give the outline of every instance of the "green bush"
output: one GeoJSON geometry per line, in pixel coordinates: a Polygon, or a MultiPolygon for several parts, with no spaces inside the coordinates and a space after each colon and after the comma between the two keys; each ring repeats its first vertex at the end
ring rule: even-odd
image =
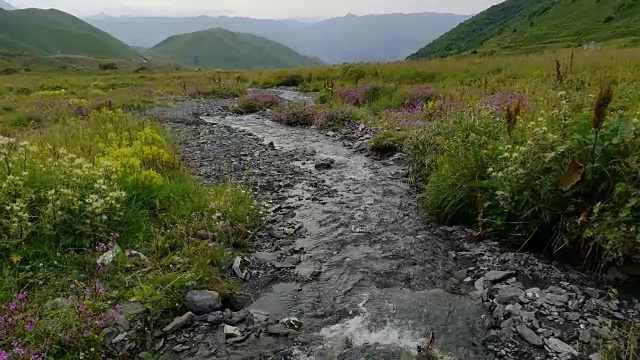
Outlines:
{"type": "Polygon", "coordinates": [[[376,154],[385,155],[390,155],[402,150],[404,144],[407,138],[408,134],[406,133],[394,130],[386,130],[374,136],[369,142],[369,150],[376,154]]]}

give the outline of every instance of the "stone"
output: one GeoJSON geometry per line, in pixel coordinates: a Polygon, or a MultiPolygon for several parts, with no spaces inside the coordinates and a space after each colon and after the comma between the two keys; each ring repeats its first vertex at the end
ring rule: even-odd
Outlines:
{"type": "Polygon", "coordinates": [[[126,302],[121,304],[121,311],[119,312],[125,316],[133,316],[144,313],[147,309],[141,303],[135,302],[126,302]]]}
{"type": "Polygon", "coordinates": [[[129,322],[126,317],[122,315],[118,315],[115,320],[116,325],[117,325],[122,329],[125,331],[129,331],[130,327],[130,326],[129,322]]]}
{"type": "Polygon", "coordinates": [[[532,345],[540,347],[543,343],[542,339],[538,336],[535,332],[525,325],[520,325],[516,327],[516,330],[521,337],[526,341],[532,345]]]}
{"type": "Polygon", "coordinates": [[[249,334],[245,334],[245,335],[237,337],[229,338],[231,339],[226,340],[226,344],[228,344],[228,345],[241,343],[247,340],[249,334]]]}
{"type": "Polygon", "coordinates": [[[335,160],[329,158],[325,158],[323,159],[317,160],[314,165],[317,170],[327,170],[331,169],[334,165],[335,164],[335,160]]]}
{"type": "Polygon", "coordinates": [[[120,329],[113,327],[109,327],[104,329],[103,329],[101,333],[101,336],[103,340],[103,344],[107,347],[109,346],[120,332],[120,329]]]}
{"type": "Polygon", "coordinates": [[[600,358],[599,353],[594,353],[589,356],[589,360],[600,360],[600,358]]]}
{"type": "Polygon", "coordinates": [[[269,233],[270,236],[278,240],[284,239],[287,236],[281,231],[275,230],[271,230],[269,233]]]}
{"type": "Polygon", "coordinates": [[[501,323],[500,327],[502,328],[506,328],[510,327],[514,325],[514,320],[513,318],[509,318],[501,323]]]}
{"type": "Polygon", "coordinates": [[[247,278],[248,272],[243,272],[241,268],[242,262],[242,257],[238,256],[234,259],[234,261],[232,267],[233,270],[237,277],[243,280],[247,280],[247,278]]]}
{"type": "Polygon", "coordinates": [[[142,360],[153,360],[154,358],[152,354],[148,352],[140,352],[137,357],[142,360]]]}
{"type": "Polygon", "coordinates": [[[299,277],[304,279],[307,280],[317,277],[320,273],[318,270],[310,268],[299,268],[295,271],[299,277]]]}
{"type": "Polygon", "coordinates": [[[163,338],[158,338],[154,343],[154,350],[157,352],[161,350],[164,345],[165,341],[165,339],[163,338]]]}
{"type": "Polygon", "coordinates": [[[292,331],[282,324],[276,324],[267,327],[267,333],[272,335],[285,336],[290,334],[291,332],[292,331]]]}
{"type": "Polygon", "coordinates": [[[192,312],[196,314],[204,314],[219,310],[222,306],[220,296],[217,292],[213,291],[201,290],[193,290],[189,291],[185,297],[185,304],[188,309],[192,312]]]}
{"type": "Polygon", "coordinates": [[[224,317],[223,318],[223,313],[219,311],[211,313],[207,316],[207,322],[211,324],[216,325],[222,324],[224,317]]]}
{"type": "Polygon", "coordinates": [[[248,311],[250,312],[247,322],[253,322],[253,324],[248,324],[250,325],[262,323],[267,322],[269,319],[270,314],[268,312],[264,312],[259,310],[254,310],[252,309],[248,311]]]}
{"type": "Polygon", "coordinates": [[[53,311],[60,310],[64,308],[68,307],[72,304],[71,303],[68,299],[62,298],[57,298],[47,302],[45,305],[45,310],[48,311],[53,311]]]}
{"type": "Polygon", "coordinates": [[[548,294],[547,293],[545,297],[546,301],[559,304],[564,304],[568,302],[569,300],[568,296],[566,295],[548,294]]]}
{"type": "Polygon", "coordinates": [[[188,312],[180,317],[176,317],[170,324],[163,328],[163,334],[170,334],[175,332],[181,329],[187,325],[192,322],[195,317],[195,314],[191,312],[188,312]]]}
{"type": "Polygon", "coordinates": [[[107,267],[111,265],[118,255],[122,254],[122,250],[119,245],[118,245],[114,243],[111,249],[98,257],[96,261],[97,264],[107,267]]]}
{"type": "Polygon", "coordinates": [[[304,149],[304,155],[309,156],[315,156],[317,152],[314,148],[310,147],[308,147],[304,149]]]}
{"type": "Polygon", "coordinates": [[[491,271],[487,273],[486,273],[484,277],[489,281],[496,283],[501,282],[515,275],[515,273],[510,271],[491,271]]]}
{"type": "Polygon", "coordinates": [[[571,354],[576,356],[579,354],[578,353],[574,348],[567,344],[556,338],[550,338],[546,340],[546,344],[549,348],[555,352],[563,354],[566,353],[571,354]]]}
{"type": "Polygon", "coordinates": [[[303,325],[301,321],[297,318],[293,317],[283,319],[279,322],[282,324],[286,327],[293,330],[299,330],[301,329],[303,325]]]}
{"type": "Polygon", "coordinates": [[[277,269],[290,269],[295,268],[295,265],[289,263],[283,262],[276,262],[272,265],[277,269]]]}
{"type": "Polygon", "coordinates": [[[592,338],[592,336],[590,330],[579,330],[579,340],[584,343],[590,343],[592,338]]]}
{"type": "Polygon", "coordinates": [[[277,261],[277,256],[275,253],[263,252],[258,252],[253,254],[253,258],[256,262],[257,263],[264,264],[271,263],[277,261]]]}
{"type": "Polygon", "coordinates": [[[510,314],[514,316],[519,316],[522,309],[522,306],[519,304],[510,304],[505,307],[505,311],[510,314]]]}
{"type": "Polygon", "coordinates": [[[249,315],[249,311],[245,309],[244,309],[237,312],[232,313],[231,318],[225,321],[228,325],[236,325],[245,321],[249,315]]]}
{"type": "Polygon", "coordinates": [[[119,343],[123,341],[127,338],[128,334],[125,332],[116,336],[111,342],[111,344],[115,344],[119,343]]]}
{"type": "Polygon", "coordinates": [[[285,258],[284,261],[286,263],[297,265],[301,262],[301,256],[296,254],[297,255],[292,255],[285,258]]]}
{"type": "Polygon", "coordinates": [[[232,338],[241,336],[242,334],[239,328],[227,325],[224,325],[223,331],[226,337],[228,338],[232,338]]]}
{"type": "Polygon", "coordinates": [[[484,283],[486,280],[486,278],[485,277],[481,277],[475,281],[474,286],[476,290],[480,291],[484,290],[484,283]]]}
{"type": "Polygon", "coordinates": [[[205,230],[200,230],[196,232],[196,238],[200,240],[207,240],[211,241],[215,240],[215,234],[212,233],[212,232],[205,230]]]}
{"type": "Polygon", "coordinates": [[[585,291],[584,292],[592,298],[596,299],[600,298],[600,293],[598,290],[591,288],[587,288],[583,290],[585,291]]]}
{"type": "Polygon", "coordinates": [[[173,349],[172,347],[172,351],[177,352],[175,353],[183,352],[190,349],[190,346],[184,345],[176,345],[173,349]]]}
{"type": "Polygon", "coordinates": [[[503,304],[507,304],[517,302],[519,302],[521,296],[524,296],[524,291],[516,287],[512,286],[508,286],[501,289],[495,298],[498,303],[503,304]]]}
{"type": "Polygon", "coordinates": [[[581,316],[579,313],[573,312],[568,312],[564,314],[565,319],[569,320],[570,321],[575,321],[579,320],[581,316]]]}
{"type": "Polygon", "coordinates": [[[615,267],[610,267],[607,272],[607,275],[613,279],[614,280],[624,280],[628,277],[622,273],[619,268],[614,266],[615,267]]]}

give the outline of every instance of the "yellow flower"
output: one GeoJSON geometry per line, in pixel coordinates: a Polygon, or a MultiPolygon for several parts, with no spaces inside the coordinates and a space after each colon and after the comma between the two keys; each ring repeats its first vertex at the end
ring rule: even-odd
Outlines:
{"type": "Polygon", "coordinates": [[[23,258],[21,255],[15,253],[10,256],[11,261],[15,264],[19,263],[23,258]]]}

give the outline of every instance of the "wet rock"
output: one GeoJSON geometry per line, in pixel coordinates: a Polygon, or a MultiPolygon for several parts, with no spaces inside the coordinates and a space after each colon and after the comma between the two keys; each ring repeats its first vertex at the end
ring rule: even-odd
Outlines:
{"type": "Polygon", "coordinates": [[[587,288],[583,290],[585,291],[584,292],[592,298],[596,299],[600,298],[600,293],[598,290],[591,288],[587,288]]]}
{"type": "Polygon", "coordinates": [[[247,280],[248,278],[248,271],[242,271],[241,267],[242,265],[242,257],[238,256],[234,259],[234,261],[232,267],[233,270],[237,277],[243,280],[247,280]]]}
{"type": "Polygon", "coordinates": [[[301,329],[303,324],[302,323],[298,318],[293,317],[289,317],[281,320],[280,323],[289,329],[295,330],[299,330],[301,329]]]}
{"type": "Polygon", "coordinates": [[[128,334],[125,332],[123,333],[121,333],[114,338],[113,339],[111,342],[112,346],[114,344],[117,344],[123,341],[127,338],[128,334]]]}
{"type": "Polygon", "coordinates": [[[592,339],[591,331],[589,330],[579,330],[579,340],[584,343],[590,343],[592,339]]]}
{"type": "Polygon", "coordinates": [[[277,261],[277,254],[273,253],[265,252],[258,252],[253,254],[253,259],[258,263],[264,264],[271,263],[277,261]]]}
{"type": "Polygon", "coordinates": [[[589,360],[600,360],[600,358],[599,353],[594,353],[589,356],[589,360]]]}
{"type": "Polygon", "coordinates": [[[272,335],[283,336],[287,336],[292,333],[292,330],[288,328],[282,324],[274,324],[276,325],[271,325],[267,327],[267,333],[272,335]]]}
{"type": "Polygon", "coordinates": [[[178,353],[186,351],[190,349],[190,346],[184,345],[176,345],[176,346],[172,348],[172,352],[173,351],[177,353],[178,353]]]}
{"type": "Polygon", "coordinates": [[[496,301],[501,304],[507,304],[520,301],[520,297],[525,295],[524,291],[516,287],[512,286],[507,286],[502,288],[496,296],[496,301]]]}
{"type": "Polygon", "coordinates": [[[122,315],[118,315],[115,320],[116,325],[117,325],[122,329],[125,331],[129,331],[130,329],[130,324],[126,317],[122,315]]]}
{"type": "Polygon", "coordinates": [[[626,280],[627,278],[627,276],[621,272],[619,268],[614,266],[615,267],[610,267],[607,271],[607,275],[612,278],[610,279],[617,280],[626,280]]]}
{"type": "Polygon", "coordinates": [[[271,230],[269,233],[270,236],[276,239],[280,240],[285,238],[286,236],[282,231],[276,230],[271,230]]]}
{"type": "Polygon", "coordinates": [[[137,358],[143,360],[153,360],[154,358],[152,354],[148,352],[142,352],[138,354],[137,358]]]}
{"type": "Polygon", "coordinates": [[[226,344],[230,345],[234,344],[238,344],[246,341],[249,335],[250,334],[244,334],[246,335],[230,338],[226,340],[226,344]]]}
{"type": "Polygon", "coordinates": [[[113,327],[109,327],[102,330],[101,335],[101,336],[103,340],[103,344],[108,347],[108,346],[112,344],[113,340],[120,334],[121,330],[117,328],[113,327]]]}
{"type": "Polygon", "coordinates": [[[318,270],[310,268],[299,268],[296,270],[296,274],[301,278],[305,280],[309,280],[314,278],[318,276],[320,273],[318,270]]]}
{"type": "Polygon", "coordinates": [[[169,324],[163,328],[163,334],[171,334],[181,329],[191,323],[195,317],[195,313],[189,312],[179,317],[177,317],[169,324]]]}
{"type": "Polygon", "coordinates": [[[286,263],[297,265],[301,262],[301,256],[296,254],[297,255],[292,255],[285,258],[284,261],[286,263]]]}
{"type": "Polygon", "coordinates": [[[100,256],[97,258],[96,263],[106,267],[110,266],[117,256],[123,253],[123,252],[119,245],[115,244],[111,244],[111,249],[100,256]]]}
{"type": "Polygon", "coordinates": [[[579,313],[573,312],[568,312],[564,314],[565,319],[569,320],[570,321],[575,321],[579,320],[581,316],[579,313]]]}
{"type": "Polygon", "coordinates": [[[566,303],[570,300],[569,299],[567,295],[547,294],[545,297],[545,301],[555,303],[561,305],[566,303]]]}
{"type": "Polygon", "coordinates": [[[494,283],[502,282],[503,281],[515,275],[515,273],[511,271],[490,271],[484,275],[485,279],[494,283]]]}
{"type": "Polygon", "coordinates": [[[222,323],[224,319],[223,314],[221,311],[217,311],[217,312],[210,313],[207,317],[207,322],[213,325],[217,325],[222,324],[222,323]]]}
{"type": "Polygon", "coordinates": [[[224,333],[227,338],[231,338],[238,337],[242,335],[240,330],[239,328],[227,325],[224,325],[223,330],[224,333]]]}
{"type": "Polygon", "coordinates": [[[520,325],[516,327],[516,330],[520,336],[530,344],[538,347],[543,345],[543,341],[542,340],[535,332],[525,325],[520,325]]]}
{"type": "Polygon", "coordinates": [[[331,169],[334,165],[335,164],[335,160],[330,158],[322,158],[324,159],[317,160],[314,165],[317,170],[327,170],[331,169]]]}
{"type": "Polygon", "coordinates": [[[126,302],[121,304],[121,314],[125,316],[129,316],[129,317],[138,315],[143,313],[147,310],[146,309],[141,303],[135,302],[126,302]]]}
{"type": "Polygon", "coordinates": [[[482,277],[475,281],[474,286],[476,290],[480,291],[484,290],[486,278],[484,277],[482,277]]]}
{"type": "Polygon", "coordinates": [[[250,326],[254,324],[258,324],[267,322],[269,319],[269,313],[257,310],[249,310],[249,316],[247,321],[250,326]]]}
{"type": "Polygon", "coordinates": [[[315,156],[317,152],[316,151],[315,149],[311,147],[306,147],[308,148],[305,148],[303,153],[304,153],[305,156],[315,156]]]}
{"type": "Polygon", "coordinates": [[[556,338],[550,338],[545,341],[545,342],[548,347],[555,352],[563,354],[566,353],[574,355],[578,355],[578,353],[574,348],[567,344],[556,338]]]}
{"type": "Polygon", "coordinates": [[[212,232],[205,230],[200,230],[196,232],[196,238],[202,240],[206,240],[211,241],[215,240],[215,234],[212,233],[212,232]]]}
{"type": "Polygon", "coordinates": [[[238,312],[232,313],[231,317],[225,321],[228,325],[236,325],[241,323],[245,321],[249,315],[249,311],[245,309],[242,310],[238,312]]]}
{"type": "Polygon", "coordinates": [[[285,262],[276,262],[272,265],[277,269],[290,269],[295,268],[295,265],[285,262]]]}
{"type": "Polygon", "coordinates": [[[212,312],[218,310],[222,307],[220,296],[217,292],[213,291],[201,290],[193,290],[189,291],[185,297],[185,304],[188,309],[192,312],[196,314],[204,314],[212,312]]]}

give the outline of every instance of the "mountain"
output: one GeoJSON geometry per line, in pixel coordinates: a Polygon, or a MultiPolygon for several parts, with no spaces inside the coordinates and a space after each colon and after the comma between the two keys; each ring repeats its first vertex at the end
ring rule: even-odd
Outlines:
{"type": "Polygon", "coordinates": [[[2,0],[0,0],[0,9],[9,10],[18,10],[10,4],[2,0]]]}
{"type": "Polygon", "coordinates": [[[69,14],[56,10],[27,9],[8,11],[0,9],[0,50],[40,54],[60,54],[112,58],[136,58],[140,57],[130,47],[106,33],[69,14]]]}
{"type": "Polygon", "coordinates": [[[469,17],[464,15],[429,13],[356,16],[352,15],[319,21],[279,20],[269,20],[224,16],[212,17],[204,16],[180,18],[160,17],[113,17],[103,16],[88,18],[88,22],[131,45],[150,47],[170,36],[215,28],[221,28],[236,32],[251,33],[283,44],[302,54],[319,58],[328,63],[401,60],[425,44],[433,40],[469,17]]]}
{"type": "Polygon", "coordinates": [[[149,58],[164,62],[172,62],[187,66],[230,70],[241,69],[268,68],[286,68],[316,65],[320,62],[297,53],[293,50],[279,43],[251,34],[233,32],[219,28],[179,35],[175,35],[165,40],[148,50],[145,54],[149,58]]]}
{"type": "Polygon", "coordinates": [[[637,25],[640,21],[640,1],[634,0],[508,0],[479,14],[458,26],[409,57],[411,59],[436,58],[472,52],[529,52],[570,47],[577,47],[593,41],[600,44],[615,43],[623,45],[637,43],[640,39],[637,25]]]}

